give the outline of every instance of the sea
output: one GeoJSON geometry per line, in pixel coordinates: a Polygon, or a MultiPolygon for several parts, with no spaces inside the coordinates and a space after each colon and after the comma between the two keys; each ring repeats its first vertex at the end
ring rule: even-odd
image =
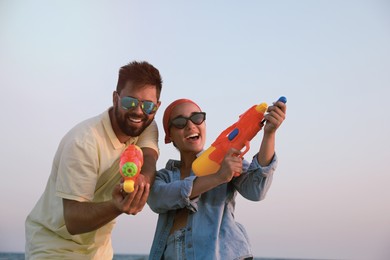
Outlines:
{"type": "MultiPolygon", "coordinates": [[[[148,255],[127,254],[115,254],[113,258],[113,260],[148,260],[148,255]]],[[[25,260],[24,253],[16,253],[0,252],[0,260],[25,260]]],[[[254,260],[311,260],[309,259],[301,259],[293,258],[295,259],[287,258],[263,258],[255,257],[254,260]]]]}

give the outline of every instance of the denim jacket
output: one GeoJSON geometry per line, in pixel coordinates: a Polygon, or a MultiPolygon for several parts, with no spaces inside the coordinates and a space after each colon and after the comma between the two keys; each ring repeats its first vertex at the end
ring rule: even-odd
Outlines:
{"type": "Polygon", "coordinates": [[[234,217],[235,203],[235,198],[238,192],[245,198],[252,201],[260,201],[264,198],[272,182],[272,177],[277,165],[277,156],[275,155],[270,164],[265,167],[260,167],[255,154],[251,164],[243,159],[243,173],[228,183],[222,184],[208,191],[193,199],[189,199],[196,176],[191,172],[190,176],[180,181],[180,161],[174,160],[169,160],[165,168],[158,171],[148,199],[148,204],[153,211],[159,214],[157,225],[151,250],[148,259],[158,260],[162,258],[169,234],[172,227],[176,209],[185,208],[189,209],[189,214],[185,231],[185,251],[186,259],[220,259],[227,260],[240,259],[252,256],[249,239],[244,227],[240,223],[236,222],[234,217]]]}

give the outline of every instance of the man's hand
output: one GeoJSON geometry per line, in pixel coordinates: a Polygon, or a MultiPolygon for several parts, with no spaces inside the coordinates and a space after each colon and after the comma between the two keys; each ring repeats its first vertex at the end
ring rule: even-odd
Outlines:
{"type": "Polygon", "coordinates": [[[135,215],[141,211],[145,205],[150,191],[150,184],[145,181],[144,177],[141,173],[137,178],[135,186],[134,191],[130,193],[126,193],[123,189],[123,184],[116,185],[112,193],[112,201],[119,212],[128,214],[135,215]]]}

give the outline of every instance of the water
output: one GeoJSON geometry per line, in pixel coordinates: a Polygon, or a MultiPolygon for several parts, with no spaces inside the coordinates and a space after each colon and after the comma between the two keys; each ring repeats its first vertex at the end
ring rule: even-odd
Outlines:
{"type": "MultiPolygon", "coordinates": [[[[114,255],[113,260],[148,260],[148,255],[125,254],[124,254],[118,254],[114,255]]],[[[1,253],[0,254],[0,260],[25,260],[24,255],[24,253],[7,253],[3,252],[1,253]]],[[[293,259],[283,258],[254,258],[254,260],[291,260],[293,259]]],[[[304,259],[299,259],[295,258],[292,260],[304,260],[304,259]]],[[[305,260],[309,260],[310,259],[306,259],[305,260]]]]}
{"type": "MultiPolygon", "coordinates": [[[[133,254],[135,255],[123,254],[116,254],[115,256],[114,254],[113,260],[148,260],[148,255],[139,255],[133,254]]],[[[2,252],[1,254],[0,252],[0,260],[25,260],[24,253],[6,253],[2,252]]]]}
{"type": "Polygon", "coordinates": [[[0,260],[22,260],[26,259],[24,257],[24,253],[0,253],[0,260]]]}
{"type": "Polygon", "coordinates": [[[148,260],[148,255],[137,255],[121,254],[115,254],[113,258],[113,260],[148,260]]]}

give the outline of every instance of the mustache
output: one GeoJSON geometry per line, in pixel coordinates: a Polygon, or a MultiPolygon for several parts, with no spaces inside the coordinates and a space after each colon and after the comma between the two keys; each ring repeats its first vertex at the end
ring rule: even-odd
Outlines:
{"type": "Polygon", "coordinates": [[[141,115],[137,113],[129,112],[127,113],[126,113],[124,117],[128,119],[138,119],[142,121],[144,121],[148,119],[148,118],[143,112],[142,115],[141,115]]]}

